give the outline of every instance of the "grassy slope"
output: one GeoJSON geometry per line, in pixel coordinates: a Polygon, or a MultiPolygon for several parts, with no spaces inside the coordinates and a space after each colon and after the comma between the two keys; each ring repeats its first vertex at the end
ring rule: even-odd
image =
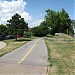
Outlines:
{"type": "Polygon", "coordinates": [[[45,40],[48,48],[48,52],[50,65],[48,66],[50,66],[49,75],[75,75],[75,42],[71,41],[70,42],[64,41],[53,41],[45,40]]]}

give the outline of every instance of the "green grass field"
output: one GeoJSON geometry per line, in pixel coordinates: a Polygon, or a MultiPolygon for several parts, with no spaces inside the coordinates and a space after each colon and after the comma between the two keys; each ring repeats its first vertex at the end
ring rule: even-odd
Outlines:
{"type": "Polygon", "coordinates": [[[75,42],[73,41],[68,41],[70,42],[66,41],[53,41],[45,40],[46,43],[48,48],[48,54],[49,58],[48,59],[50,64],[48,65],[50,66],[49,71],[49,75],[75,75],[75,42]]]}
{"type": "Polygon", "coordinates": [[[11,52],[12,51],[21,46],[29,41],[30,41],[36,37],[33,37],[29,38],[19,38],[17,42],[15,39],[6,40],[2,40],[6,43],[7,43],[7,46],[1,49],[0,50],[0,57],[6,54],[7,53],[11,52]]]}

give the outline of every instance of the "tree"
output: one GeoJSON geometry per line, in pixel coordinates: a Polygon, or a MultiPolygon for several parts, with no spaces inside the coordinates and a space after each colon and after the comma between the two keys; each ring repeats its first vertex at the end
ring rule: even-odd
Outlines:
{"type": "Polygon", "coordinates": [[[71,20],[72,25],[75,29],[75,20],[71,20]]]}
{"type": "Polygon", "coordinates": [[[45,19],[46,23],[48,26],[49,27],[51,27],[51,32],[49,32],[53,35],[56,33],[64,33],[69,34],[70,30],[72,30],[71,22],[71,18],[70,20],[68,13],[63,9],[60,11],[56,12],[53,10],[48,9],[47,11],[46,9],[47,15],[45,15],[45,19]],[[69,31],[68,33],[66,32],[69,31]]]}
{"type": "Polygon", "coordinates": [[[41,25],[40,23],[41,35],[43,36],[47,36],[45,35],[49,34],[50,30],[51,29],[47,26],[45,21],[42,21],[41,25]]]}
{"type": "Polygon", "coordinates": [[[33,35],[40,37],[45,36],[49,33],[49,29],[46,25],[45,21],[43,21],[39,26],[35,27],[32,28],[32,31],[33,35]]]}
{"type": "Polygon", "coordinates": [[[63,8],[62,11],[60,13],[60,20],[61,28],[62,26],[61,32],[63,32],[67,34],[69,34],[69,33],[72,28],[71,23],[71,19],[70,19],[68,14],[63,8]],[[68,31],[68,32],[67,33],[67,31],[68,31]]]}
{"type": "Polygon", "coordinates": [[[49,29],[50,27],[50,33],[53,34],[57,31],[57,28],[55,28],[58,21],[57,18],[58,17],[57,13],[53,10],[48,9],[47,11],[46,9],[47,14],[45,16],[45,20],[46,24],[48,27],[49,29]]]}
{"type": "Polygon", "coordinates": [[[35,27],[34,26],[31,30],[33,35],[35,36],[39,36],[40,35],[39,31],[40,32],[39,26],[35,27]]]}
{"type": "Polygon", "coordinates": [[[4,38],[7,34],[8,36],[8,31],[6,26],[2,24],[0,26],[0,36],[1,34],[4,38]]]}
{"type": "Polygon", "coordinates": [[[17,34],[21,36],[23,36],[24,31],[27,31],[28,29],[28,23],[25,22],[23,17],[22,19],[20,15],[16,13],[16,14],[13,15],[10,20],[8,20],[6,21],[10,23],[6,25],[8,26],[8,27],[11,32],[12,35],[13,33],[16,37],[16,41],[17,39],[17,34]]]}
{"type": "Polygon", "coordinates": [[[32,31],[34,35],[39,36],[44,36],[50,33],[50,34],[54,35],[56,33],[61,33],[72,34],[73,32],[73,28],[71,24],[71,19],[70,19],[68,14],[63,8],[62,10],[57,12],[53,10],[48,9],[47,11],[46,9],[47,14],[46,14],[43,22],[41,22],[41,24],[39,26],[32,28],[32,31]]]}

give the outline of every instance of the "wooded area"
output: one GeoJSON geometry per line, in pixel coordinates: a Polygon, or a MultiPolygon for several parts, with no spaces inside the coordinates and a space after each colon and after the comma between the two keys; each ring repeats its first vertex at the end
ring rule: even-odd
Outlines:
{"type": "Polygon", "coordinates": [[[53,10],[48,9],[47,11],[46,9],[46,13],[47,13],[44,18],[44,21],[41,22],[40,25],[36,26],[37,27],[30,28],[28,27],[28,23],[26,22],[25,21],[23,17],[22,19],[20,15],[16,13],[12,16],[10,20],[7,20],[7,24],[5,25],[1,24],[0,27],[0,36],[4,37],[8,35],[12,35],[15,36],[15,37],[17,41],[17,35],[23,36],[24,34],[24,32],[26,32],[25,35],[27,35],[27,32],[31,34],[32,32],[32,35],[37,36],[39,37],[40,35],[40,37],[48,35],[48,34],[53,35],[56,33],[63,33],[73,36],[74,32],[75,20],[71,20],[68,13],[64,10],[66,9],[62,9],[61,11],[57,11],[57,12],[53,10]]]}
{"type": "Polygon", "coordinates": [[[47,13],[44,18],[44,22],[43,20],[42,22],[39,26],[35,27],[32,28],[32,31],[35,36],[46,36],[48,34],[54,35],[56,33],[64,33],[69,35],[73,35],[74,34],[73,27],[75,25],[75,21],[70,19],[69,14],[64,10],[66,9],[62,9],[62,10],[57,12],[53,10],[48,9],[47,11],[46,9],[46,13],[47,13]]]}

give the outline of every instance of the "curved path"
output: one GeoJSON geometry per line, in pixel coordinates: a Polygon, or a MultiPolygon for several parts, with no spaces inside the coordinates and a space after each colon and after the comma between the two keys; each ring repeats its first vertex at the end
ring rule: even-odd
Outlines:
{"type": "Polygon", "coordinates": [[[48,62],[47,63],[48,55],[46,45],[43,39],[39,38],[40,39],[34,39],[34,40],[29,42],[17,49],[7,54],[0,58],[0,74],[4,74],[2,75],[7,74],[19,74],[17,75],[21,74],[20,75],[22,74],[27,75],[27,74],[31,75],[35,74],[33,75],[43,75],[41,74],[46,75],[46,73],[48,62]]]}

